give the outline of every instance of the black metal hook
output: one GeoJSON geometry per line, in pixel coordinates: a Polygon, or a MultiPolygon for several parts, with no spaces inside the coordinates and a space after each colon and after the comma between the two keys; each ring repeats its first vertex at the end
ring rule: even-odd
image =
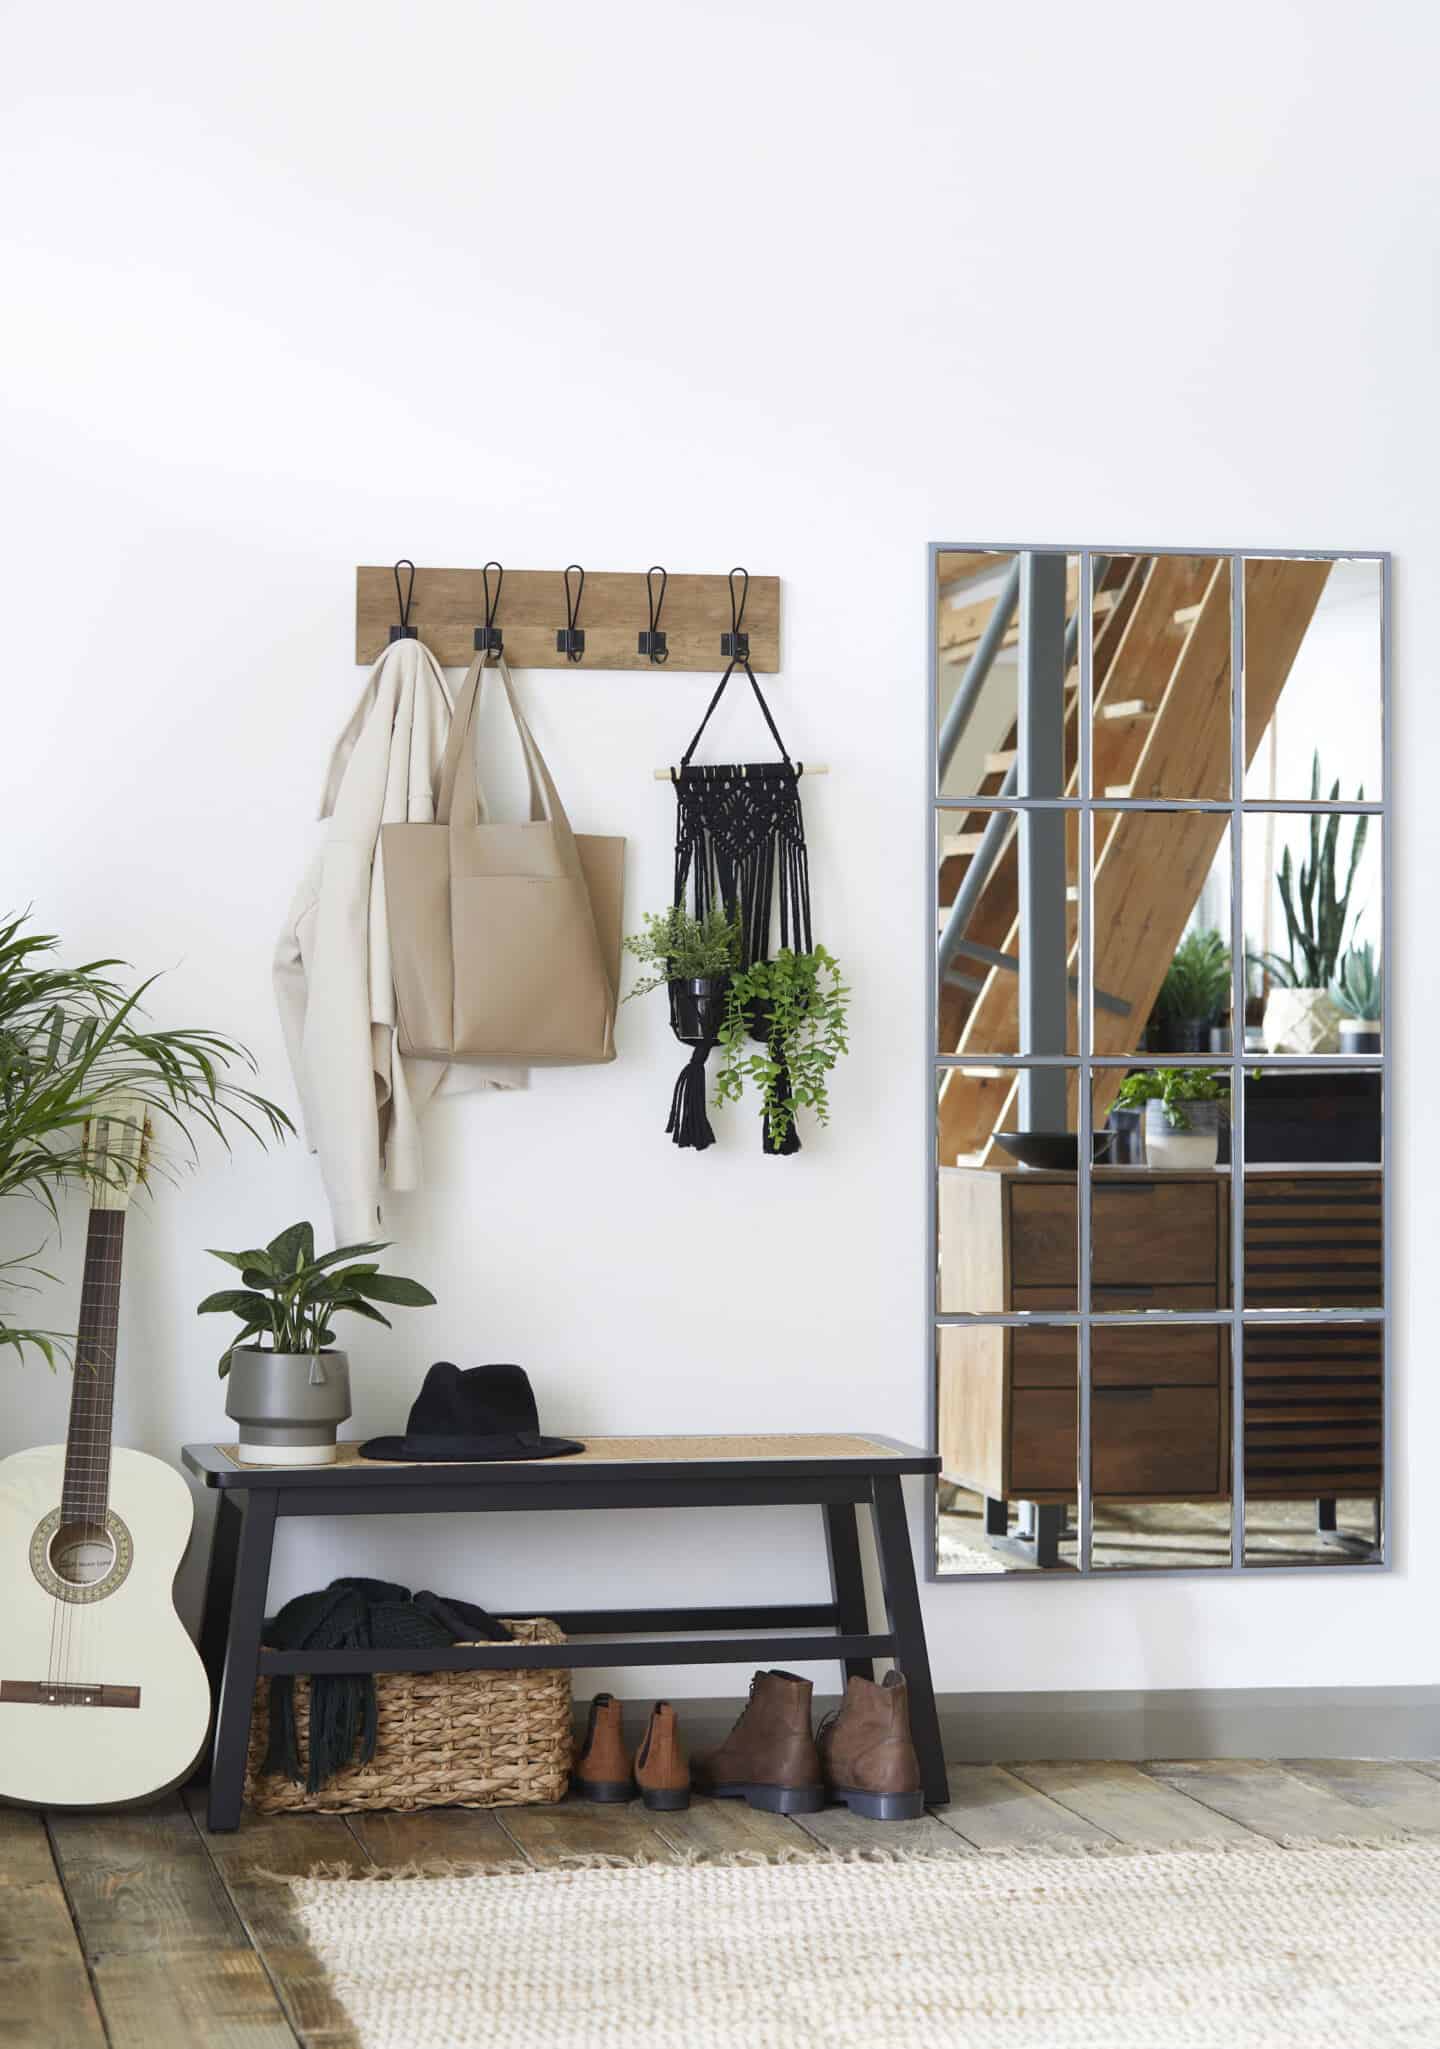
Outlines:
{"type": "Polygon", "coordinates": [[[729,588],[732,619],[732,630],[721,635],[721,654],[729,659],[749,662],[749,635],[742,628],[748,594],[749,572],[742,566],[737,566],[729,572],[729,588]],[[737,607],[735,580],[737,576],[743,579],[737,607]]]}
{"type": "Polygon", "coordinates": [[[667,637],[660,624],[669,576],[662,565],[652,565],[646,574],[649,625],[648,630],[639,634],[637,652],[648,657],[652,664],[659,665],[668,661],[667,637]],[[653,580],[658,573],[660,580],[658,599],[653,580]]]}
{"type": "Polygon", "coordinates": [[[393,643],[401,639],[418,638],[418,629],[410,626],[409,617],[413,597],[415,577],[415,565],[407,558],[402,558],[393,565],[399,623],[389,629],[389,641],[393,643]],[[409,570],[409,582],[402,596],[400,572],[403,567],[409,570]]]}
{"type": "Polygon", "coordinates": [[[584,654],[585,634],[578,624],[585,581],[585,572],[580,565],[573,563],[564,570],[564,582],[567,618],[567,627],[556,634],[556,650],[565,654],[570,662],[579,662],[584,654]],[[579,582],[572,596],[571,583],[572,572],[578,576],[579,582]]]}
{"type": "Polygon", "coordinates": [[[474,647],[477,652],[492,653],[503,653],[503,633],[494,623],[502,590],[504,572],[501,563],[492,559],[484,565],[481,571],[485,596],[485,621],[483,626],[474,629],[474,647]],[[492,598],[490,587],[490,572],[493,568],[497,573],[496,587],[492,598]]]}

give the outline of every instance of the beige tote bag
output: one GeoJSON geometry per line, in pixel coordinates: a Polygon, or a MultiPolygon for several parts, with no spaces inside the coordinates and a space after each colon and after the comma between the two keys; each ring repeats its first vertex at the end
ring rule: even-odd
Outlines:
{"type": "Polygon", "coordinates": [[[533,1065],[580,1065],[612,1061],[621,951],[624,838],[574,835],[548,769],[521,712],[504,658],[494,663],[521,741],[529,780],[530,820],[519,824],[488,823],[476,771],[474,727],[485,663],[476,657],[456,705],[441,774],[436,824],[386,824],[381,837],[401,1053],[450,1061],[509,1059],[533,1065]]]}

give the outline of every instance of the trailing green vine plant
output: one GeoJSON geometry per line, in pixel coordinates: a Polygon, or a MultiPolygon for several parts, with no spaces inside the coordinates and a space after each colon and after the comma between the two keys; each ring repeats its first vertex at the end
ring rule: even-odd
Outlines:
{"type": "Polygon", "coordinates": [[[778,1152],[793,1132],[798,1110],[811,1110],[822,1125],[829,1120],[829,1076],[848,1047],[847,1026],[850,991],[833,956],[822,945],[800,955],[787,948],[736,973],[730,984],[725,1019],[720,1031],[721,1062],[715,1085],[716,1104],[740,1101],[747,1079],[759,1089],[769,1149],[778,1152]],[[763,1043],[751,1040],[752,1025],[764,1032],[763,1043]]]}

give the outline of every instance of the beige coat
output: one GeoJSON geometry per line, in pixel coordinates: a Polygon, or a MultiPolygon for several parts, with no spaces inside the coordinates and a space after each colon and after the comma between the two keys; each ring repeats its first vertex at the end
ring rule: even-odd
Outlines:
{"type": "Polygon", "coordinates": [[[330,827],[299,888],[276,949],[273,980],[309,1143],[319,1159],[338,1244],[370,1239],[379,1228],[381,1189],[414,1190],[422,1176],[418,1115],[437,1092],[526,1085],[524,1068],[402,1059],[396,1047],[396,1018],[379,835],[382,824],[433,821],[437,778],[452,709],[442,672],[420,640],[391,643],[376,665],[330,760],[319,815],[330,827]]]}

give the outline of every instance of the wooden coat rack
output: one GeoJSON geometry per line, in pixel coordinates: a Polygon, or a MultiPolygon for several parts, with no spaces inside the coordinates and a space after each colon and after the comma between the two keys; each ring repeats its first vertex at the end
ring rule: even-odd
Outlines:
{"type": "MultiPolygon", "coordinates": [[[[585,638],[578,661],[555,644],[569,622],[565,571],[506,570],[492,622],[501,633],[506,660],[514,668],[644,670],[653,666],[649,654],[640,651],[639,638],[651,625],[647,573],[586,572],[575,625],[585,638]]],[[[487,622],[487,597],[482,569],[421,567],[414,571],[407,622],[443,667],[467,668],[475,652],[475,630],[487,622]]],[[[666,666],[671,670],[717,672],[726,667],[730,650],[722,650],[722,638],[732,632],[731,589],[728,575],[672,575],[666,581],[659,625],[665,636],[666,666]]],[[[396,574],[391,563],[357,568],[356,662],[369,665],[383,653],[398,622],[396,574]]],[[[751,667],[762,674],[780,671],[780,579],[753,575],[748,580],[743,622],[751,667]]],[[[492,564],[491,597],[496,589],[492,564]]]]}

